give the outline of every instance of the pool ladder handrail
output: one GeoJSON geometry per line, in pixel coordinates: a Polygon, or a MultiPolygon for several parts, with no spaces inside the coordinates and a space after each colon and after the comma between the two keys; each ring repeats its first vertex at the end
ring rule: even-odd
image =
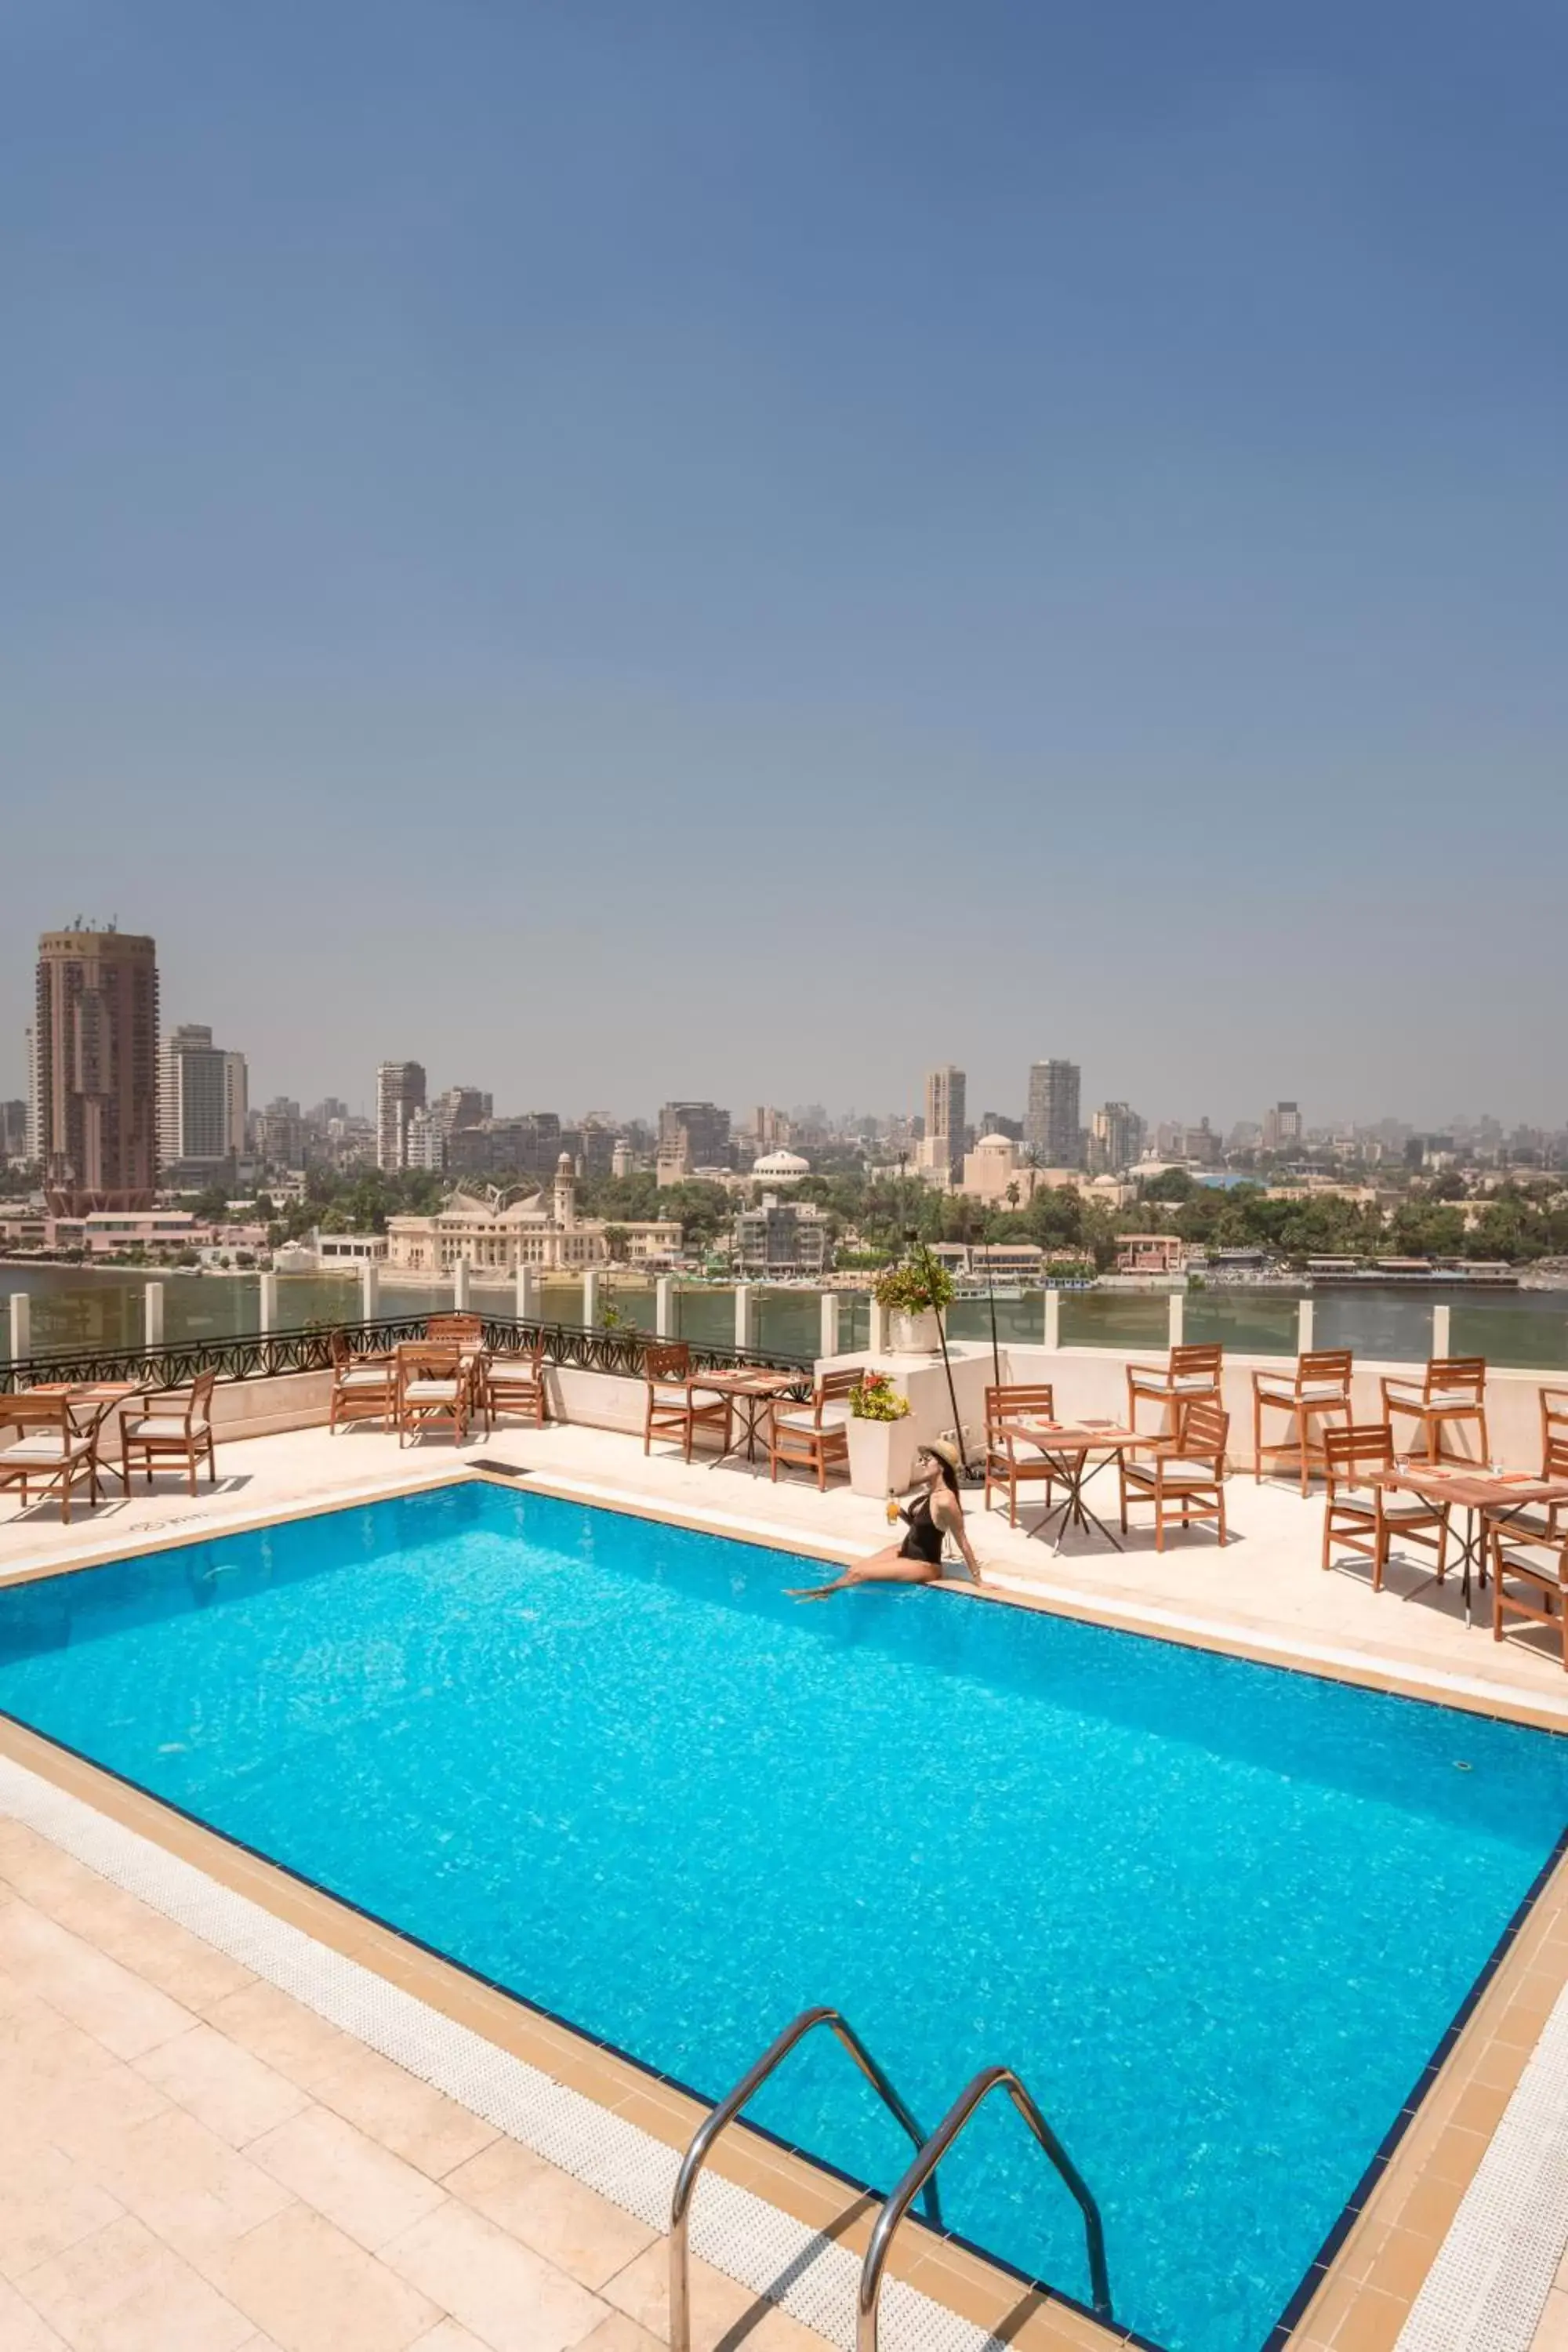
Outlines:
{"type": "MultiPolygon", "coordinates": [[[[687,2149],[675,2183],[669,2230],[669,2352],[689,2352],[690,2330],[689,2234],[690,2208],[699,2176],[714,2142],[795,2047],[816,2028],[826,2025],[838,2040],[920,2151],[931,2145],[893,2084],[843,2015],[831,2006],[816,2006],[799,2014],[702,2122],[687,2149]]],[[[942,2227],[939,2191],[933,2176],[917,2184],[905,2200],[905,2209],[922,2187],[926,2189],[927,2213],[935,2227],[942,2227]]]]}
{"type": "Polygon", "coordinates": [[[1005,2085],[1015,2107],[1079,2204],[1084,2219],[1093,2309],[1096,2317],[1110,2324],[1112,2314],[1101,2217],[1094,2197],[1020,2077],[1011,2068],[994,2064],[979,2072],[956,2099],[889,2196],[874,2225],[861,2270],[857,2299],[856,2352],[878,2352],[878,2314],[882,2278],[894,2237],[916,2196],[933,2179],[939,2164],[991,2092],[1005,2085]]]}

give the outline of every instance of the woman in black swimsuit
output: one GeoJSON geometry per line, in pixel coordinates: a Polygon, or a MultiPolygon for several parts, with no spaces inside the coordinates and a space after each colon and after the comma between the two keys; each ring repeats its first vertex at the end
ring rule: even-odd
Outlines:
{"type": "Polygon", "coordinates": [[[958,1484],[959,1452],[952,1442],[937,1438],[918,1450],[915,1467],[922,1487],[911,1507],[901,1512],[908,1528],[902,1542],[849,1569],[837,1580],[819,1587],[795,1589],[791,1596],[814,1601],[866,1582],[926,1583],[940,1580],[943,1536],[951,1533],[976,1585],[982,1578],[965,1530],[958,1484]]]}

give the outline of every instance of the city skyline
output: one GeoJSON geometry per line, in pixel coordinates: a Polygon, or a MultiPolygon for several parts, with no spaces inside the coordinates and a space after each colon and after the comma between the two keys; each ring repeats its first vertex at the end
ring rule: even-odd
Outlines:
{"type": "MultiPolygon", "coordinates": [[[[319,18],[81,3],[0,21],[0,198],[11,225],[10,357],[0,384],[7,899],[0,1004],[25,999],[31,930],[91,903],[162,940],[169,1013],[244,1045],[258,1097],[367,1090],[377,1062],[402,1053],[507,1100],[651,1102],[665,1094],[907,1102],[944,1058],[1005,1102],[1031,1060],[1070,1053],[1090,1097],[1226,1120],[1285,1094],[1339,1118],[1561,1119],[1557,880],[1568,853],[1559,617],[1568,602],[1563,316],[1550,298],[1568,168],[1549,93],[1568,69],[1568,24],[1531,5],[1326,6],[1289,21],[1223,0],[1120,13],[870,5],[727,21],[678,2],[652,21],[586,11],[333,8],[319,18]],[[635,1008],[655,961],[702,1012],[652,1067],[635,1008]],[[1457,951],[1467,974],[1434,1025],[1407,1007],[1457,951]],[[760,1051],[759,1005],[775,991],[790,1007],[760,1051]]],[[[19,1022],[0,1039],[0,1089],[21,1092],[19,1022]]]]}

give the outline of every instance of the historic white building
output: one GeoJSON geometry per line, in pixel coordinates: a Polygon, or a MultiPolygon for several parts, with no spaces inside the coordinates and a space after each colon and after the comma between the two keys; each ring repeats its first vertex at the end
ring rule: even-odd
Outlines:
{"type": "MultiPolygon", "coordinates": [[[[609,1262],[608,1234],[612,1221],[578,1218],[575,1204],[575,1177],[570,1157],[562,1155],[550,1192],[531,1192],[520,1196],[496,1187],[455,1190],[434,1215],[400,1214],[388,1219],[387,1272],[444,1273],[463,1261],[475,1269],[512,1275],[521,1266],[544,1271],[578,1271],[609,1262]]],[[[681,1249],[682,1229],[678,1220],[634,1222],[613,1220],[617,1234],[625,1234],[624,1255],[635,1264],[674,1255],[681,1249]]]]}

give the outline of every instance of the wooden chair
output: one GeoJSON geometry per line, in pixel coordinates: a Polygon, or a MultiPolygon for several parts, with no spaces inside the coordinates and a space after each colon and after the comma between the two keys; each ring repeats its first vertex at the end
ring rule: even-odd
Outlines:
{"type": "Polygon", "coordinates": [[[1174,1518],[1184,1528],[1195,1520],[1214,1519],[1222,1548],[1227,1540],[1225,1497],[1226,1459],[1229,1416],[1212,1397],[1201,1395],[1179,1407],[1180,1428],[1176,1436],[1156,1441],[1150,1458],[1120,1456],[1121,1530],[1127,1532],[1129,1505],[1152,1504],[1155,1514],[1155,1550],[1163,1552],[1166,1519],[1174,1518]]]}
{"type": "Polygon", "coordinates": [[[1479,1462],[1484,1465],[1489,1458],[1489,1442],[1484,1401],[1487,1367],[1485,1358],[1449,1358],[1429,1360],[1420,1382],[1383,1376],[1381,1385],[1384,1417],[1391,1424],[1396,1415],[1415,1420],[1420,1429],[1423,1458],[1431,1463],[1468,1460],[1471,1457],[1443,1452],[1443,1432],[1447,1423],[1473,1421],[1479,1431],[1479,1462]]]}
{"type": "Polygon", "coordinates": [[[121,1413],[120,1428],[122,1478],[128,1493],[131,1476],[139,1465],[144,1470],[148,1486],[152,1486],[154,1462],[168,1460],[184,1464],[191,1495],[197,1494],[197,1465],[205,1457],[212,1484],[216,1485],[216,1460],[211,1412],[216,1373],[209,1370],[197,1375],[187,1388],[152,1392],[139,1401],[136,1414],[121,1413]]]}
{"type": "Polygon", "coordinates": [[[1054,1389],[1050,1383],[989,1386],[984,1391],[985,1427],[985,1481],[984,1507],[989,1509],[993,1485],[1006,1485],[1010,1527],[1017,1526],[1017,1491],[1020,1485],[1044,1484],[1046,1505],[1050,1505],[1055,1470],[1042,1454],[1040,1435],[1017,1424],[1028,1418],[1048,1421],[1054,1417],[1054,1389]]]}
{"type": "Polygon", "coordinates": [[[700,1378],[690,1370],[690,1347],[683,1341],[647,1345],[643,1354],[647,1393],[645,1414],[645,1456],[655,1436],[680,1441],[686,1462],[690,1463],[696,1434],[700,1429],[718,1429],[721,1434],[721,1454],[730,1449],[733,1412],[729,1395],[710,1391],[703,1391],[700,1378]]]}
{"type": "Polygon", "coordinates": [[[1542,1475],[1548,1477],[1565,1474],[1552,1468],[1553,1458],[1561,1458],[1561,1448],[1568,1444],[1568,1388],[1543,1388],[1541,1392],[1541,1406],[1542,1453],[1542,1475]],[[1559,1454],[1554,1457],[1553,1445],[1559,1448],[1559,1454]]]}
{"type": "Polygon", "coordinates": [[[329,1432],[334,1433],[339,1424],[374,1420],[392,1427],[396,1414],[396,1359],[390,1353],[365,1355],[353,1353],[342,1330],[331,1333],[332,1383],[330,1403],[329,1432]]]}
{"type": "Polygon", "coordinates": [[[1171,1428],[1164,1434],[1179,1436],[1182,1416],[1194,1402],[1206,1399],[1219,1405],[1223,1349],[1218,1343],[1173,1347],[1166,1365],[1128,1364],[1128,1428],[1138,1430],[1137,1411],[1140,1399],[1155,1399],[1171,1416],[1171,1428]]]}
{"type": "Polygon", "coordinates": [[[484,1332],[483,1318],[476,1313],[459,1311],[437,1313],[426,1318],[426,1337],[427,1340],[444,1343],[457,1343],[471,1350],[482,1346],[484,1332]]]}
{"type": "Polygon", "coordinates": [[[1308,1351],[1298,1356],[1295,1375],[1258,1371],[1253,1372],[1255,1483],[1262,1482],[1264,1452],[1295,1451],[1299,1455],[1300,1493],[1307,1496],[1313,1460],[1323,1460],[1322,1448],[1312,1446],[1311,1420],[1342,1413],[1348,1424],[1351,1417],[1352,1350],[1308,1351]],[[1287,1434],[1265,1446],[1262,1418],[1266,1409],[1284,1412],[1288,1417],[1287,1434]]]}
{"type": "Polygon", "coordinates": [[[1385,1421],[1323,1431],[1326,1490],[1324,1529],[1321,1566],[1326,1570],[1332,1565],[1331,1549],[1337,1544],[1372,1560],[1372,1590],[1381,1591],[1394,1536],[1435,1551],[1437,1581],[1445,1576],[1450,1506],[1367,1483],[1379,1474],[1394,1470],[1395,1458],[1391,1423],[1385,1421]]]}
{"type": "Polygon", "coordinates": [[[548,1405],[544,1381],[545,1339],[542,1332],[528,1352],[507,1355],[489,1355],[482,1360],[480,1394],[488,1433],[495,1420],[509,1415],[542,1428],[548,1420],[548,1405]]]}
{"type": "Polygon", "coordinates": [[[1556,1631],[1564,1671],[1568,1673],[1568,1538],[1559,1544],[1519,1534],[1514,1528],[1504,1528],[1493,1522],[1489,1528],[1493,1582],[1493,1633],[1496,1642],[1504,1639],[1505,1617],[1518,1617],[1556,1631]]]}
{"type": "Polygon", "coordinates": [[[815,1473],[819,1491],[825,1491],[829,1466],[848,1466],[848,1425],[851,1416],[848,1399],[861,1378],[858,1368],[822,1374],[816,1382],[810,1404],[776,1401],[770,1411],[768,1441],[771,1480],[775,1483],[780,1466],[805,1468],[815,1473]]]}
{"type": "Polygon", "coordinates": [[[401,1342],[396,1349],[396,1421],[400,1447],[431,1429],[450,1428],[455,1444],[465,1443],[472,1403],[472,1386],[468,1364],[461,1347],[453,1341],[435,1342],[401,1342]]]}
{"type": "Polygon", "coordinates": [[[0,1444],[0,1486],[20,1486],[23,1510],[27,1508],[35,1486],[43,1500],[52,1489],[59,1495],[62,1525],[69,1525],[71,1490],[80,1477],[89,1478],[90,1507],[98,1505],[98,1439],[101,1412],[84,1429],[76,1424],[68,1394],[36,1396],[25,1391],[0,1399],[0,1431],[11,1426],[19,1433],[9,1443],[0,1444]]]}

